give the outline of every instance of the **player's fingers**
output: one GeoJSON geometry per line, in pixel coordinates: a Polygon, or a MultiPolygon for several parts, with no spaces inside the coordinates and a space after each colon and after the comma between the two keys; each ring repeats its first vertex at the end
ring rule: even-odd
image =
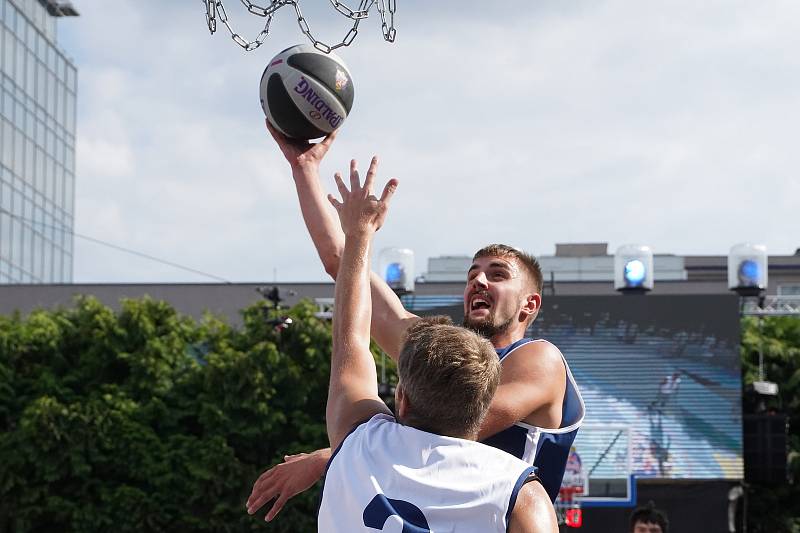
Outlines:
{"type": "Polygon", "coordinates": [[[285,493],[279,494],[277,499],[270,510],[267,514],[265,518],[266,521],[270,521],[274,519],[277,514],[279,513],[289,498],[285,493]]]}
{"type": "Polygon", "coordinates": [[[268,130],[274,139],[279,142],[284,140],[287,137],[271,125],[268,119],[265,119],[265,123],[268,130]]]}
{"type": "Polygon", "coordinates": [[[367,194],[371,194],[372,189],[379,162],[377,156],[373,156],[365,179],[364,189],[366,190],[367,194]]]}
{"type": "Polygon", "coordinates": [[[263,490],[264,487],[273,482],[272,478],[278,473],[277,465],[271,468],[260,475],[256,481],[253,488],[253,493],[263,490]]]}
{"type": "Polygon", "coordinates": [[[309,144],[309,142],[291,138],[281,132],[270,123],[268,119],[264,119],[268,130],[276,142],[281,146],[299,146],[301,147],[309,144]]]}
{"type": "Polygon", "coordinates": [[[254,484],[253,488],[247,502],[248,507],[252,501],[254,501],[263,490],[264,486],[268,483],[271,477],[275,471],[275,467],[274,467],[261,474],[254,484]]]}
{"type": "Polygon", "coordinates": [[[247,511],[249,514],[253,514],[267,502],[274,498],[277,492],[277,487],[273,484],[271,484],[258,491],[255,498],[250,502],[248,502],[247,511]]]}
{"type": "Polygon", "coordinates": [[[258,510],[263,504],[262,499],[263,491],[254,491],[251,495],[246,504],[246,509],[248,514],[252,514],[258,510]]]}
{"type": "Polygon", "coordinates": [[[345,199],[349,193],[349,192],[343,181],[341,174],[337,172],[334,175],[335,182],[342,198],[345,199]]]}
{"type": "Polygon", "coordinates": [[[350,166],[350,179],[351,191],[355,192],[360,189],[360,182],[359,175],[357,167],[357,161],[352,158],[350,166]]]}
{"type": "Polygon", "coordinates": [[[289,139],[286,135],[281,132],[270,123],[268,119],[265,119],[265,123],[268,130],[275,139],[279,141],[285,141],[289,139]]]}
{"type": "Polygon", "coordinates": [[[393,178],[387,182],[385,187],[381,196],[380,201],[388,206],[389,203],[393,195],[396,190],[399,183],[397,179],[393,178]]]}
{"type": "Polygon", "coordinates": [[[254,485],[250,495],[249,496],[246,503],[246,506],[249,510],[252,505],[257,499],[261,492],[260,479],[254,485]]]}
{"type": "Polygon", "coordinates": [[[342,208],[342,203],[337,200],[332,194],[328,194],[328,199],[329,201],[338,212],[342,208]]]}
{"type": "Polygon", "coordinates": [[[271,490],[268,496],[266,493],[261,493],[257,499],[252,502],[247,508],[248,514],[253,514],[255,513],[268,502],[274,498],[274,492],[271,490]]]}
{"type": "Polygon", "coordinates": [[[335,139],[338,133],[338,128],[337,128],[327,135],[319,144],[323,146],[326,150],[330,148],[331,145],[335,139]]]}

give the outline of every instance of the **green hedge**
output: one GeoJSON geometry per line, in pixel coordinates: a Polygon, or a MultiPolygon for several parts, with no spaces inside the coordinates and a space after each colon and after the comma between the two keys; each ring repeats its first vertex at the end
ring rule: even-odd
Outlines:
{"type": "Polygon", "coordinates": [[[292,500],[273,524],[264,524],[263,515],[247,516],[244,505],[254,480],[268,466],[281,460],[282,455],[327,445],[324,418],[330,358],[330,325],[315,318],[313,305],[304,303],[287,312],[295,324],[279,334],[268,322],[274,312],[259,304],[243,311],[244,325],[235,329],[210,316],[199,322],[178,315],[168,304],[147,299],[123,302],[117,313],[91,298],[82,298],[73,309],[34,312],[29,317],[0,317],[0,532],[103,531],[316,531],[316,490],[292,500]]]}

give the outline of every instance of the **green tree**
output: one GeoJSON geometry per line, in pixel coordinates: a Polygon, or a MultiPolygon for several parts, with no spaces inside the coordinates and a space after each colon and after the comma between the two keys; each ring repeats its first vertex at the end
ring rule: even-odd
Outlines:
{"type": "Polygon", "coordinates": [[[331,339],[330,325],[314,317],[315,306],[305,302],[286,312],[293,320],[293,326],[279,333],[269,321],[277,315],[264,302],[243,311],[244,326],[236,329],[209,315],[199,322],[180,316],[170,305],[149,299],[124,301],[116,313],[92,298],[81,298],[72,309],[34,312],[27,317],[0,317],[0,532],[99,531],[314,531],[316,527],[316,491],[294,498],[273,524],[265,525],[261,516],[247,516],[244,504],[253,482],[263,470],[286,454],[327,446],[324,415],[328,381],[331,339]]]}
{"type": "MultiPolygon", "coordinates": [[[[749,317],[743,320],[741,348],[743,383],[746,387],[759,379],[758,358],[759,350],[763,353],[764,373],[767,380],[776,382],[780,389],[777,397],[767,399],[763,406],[767,409],[788,414],[789,419],[789,450],[788,463],[790,479],[794,482],[778,486],[754,484],[748,488],[748,532],[783,532],[800,533],[800,453],[800,317],[772,317],[760,319],[749,317]]],[[[745,395],[745,412],[754,412],[759,407],[753,397],[745,395]]]]}

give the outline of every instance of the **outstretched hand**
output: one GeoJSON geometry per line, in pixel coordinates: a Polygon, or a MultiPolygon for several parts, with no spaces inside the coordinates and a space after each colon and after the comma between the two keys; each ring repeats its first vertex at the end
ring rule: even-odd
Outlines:
{"type": "Polygon", "coordinates": [[[275,500],[272,506],[266,515],[265,520],[270,521],[274,519],[290,498],[306,490],[319,480],[331,455],[330,448],[308,453],[284,456],[284,462],[276,465],[264,472],[255,483],[246,504],[248,514],[253,514],[260,508],[271,500],[275,500]]]}
{"type": "Polygon", "coordinates": [[[329,200],[336,210],[339,216],[343,232],[347,235],[360,234],[371,234],[377,231],[383,225],[388,209],[389,202],[397,187],[398,181],[393,178],[388,181],[379,199],[372,194],[373,184],[378,165],[378,157],[373,157],[363,186],[361,185],[356,161],[351,159],[350,172],[350,190],[345,186],[340,173],[336,173],[334,177],[339,191],[342,197],[342,202],[338,201],[332,194],[327,195],[329,200]]]}
{"type": "Polygon", "coordinates": [[[269,120],[265,120],[266,124],[268,130],[279,146],[284,156],[293,168],[300,167],[307,167],[311,166],[317,168],[329,149],[336,137],[338,130],[335,130],[329,134],[321,141],[317,143],[310,143],[309,141],[290,138],[279,131],[270,124],[269,120]]]}

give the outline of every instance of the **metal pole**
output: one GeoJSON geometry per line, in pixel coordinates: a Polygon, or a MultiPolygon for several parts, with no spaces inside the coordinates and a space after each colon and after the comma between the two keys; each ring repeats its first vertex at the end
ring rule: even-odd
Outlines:
{"type": "Polygon", "coordinates": [[[764,361],[763,354],[763,317],[759,315],[758,319],[759,331],[759,335],[758,352],[759,358],[758,369],[759,381],[765,381],[764,361]]]}

